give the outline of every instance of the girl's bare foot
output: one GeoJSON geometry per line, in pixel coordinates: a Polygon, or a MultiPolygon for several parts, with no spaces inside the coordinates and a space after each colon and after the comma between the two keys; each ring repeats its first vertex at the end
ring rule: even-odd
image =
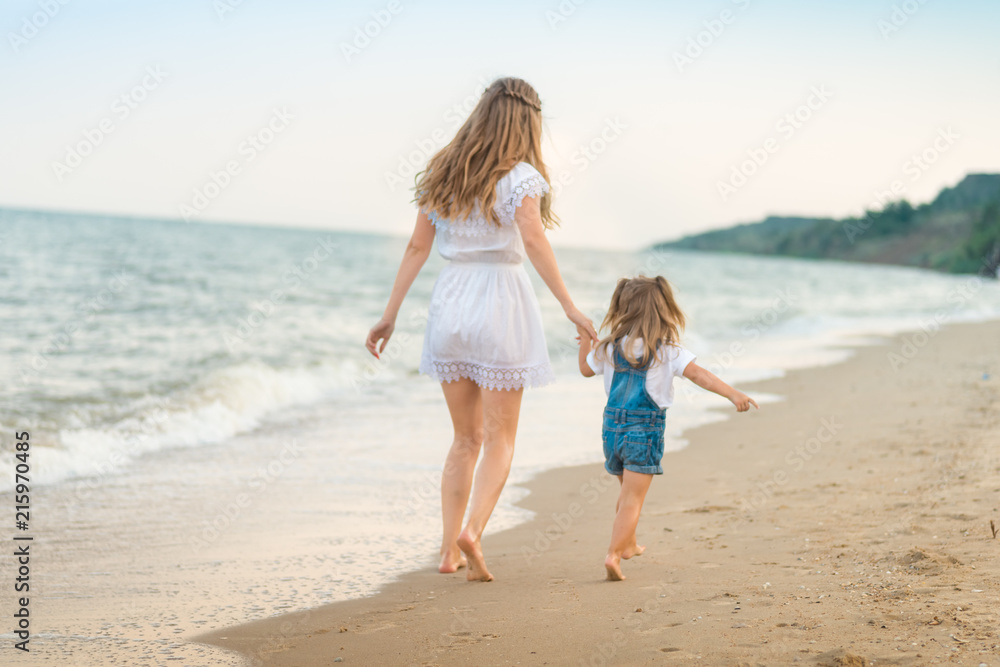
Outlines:
{"type": "Polygon", "coordinates": [[[610,553],[606,558],[605,562],[605,566],[607,573],[607,580],[612,581],[620,581],[626,578],[624,574],[622,573],[620,565],[620,557],[610,553]]]}
{"type": "Polygon", "coordinates": [[[467,576],[467,581],[481,581],[485,582],[492,581],[493,577],[488,570],[481,550],[480,539],[465,529],[460,535],[457,541],[460,548],[467,558],[468,569],[467,576]]]}
{"type": "Polygon", "coordinates": [[[465,557],[457,546],[452,549],[449,549],[442,552],[439,567],[439,573],[453,573],[462,568],[467,566],[467,562],[465,557]]]}
{"type": "Polygon", "coordinates": [[[622,558],[627,560],[635,556],[642,555],[646,549],[646,547],[633,542],[622,554],[622,558]]]}

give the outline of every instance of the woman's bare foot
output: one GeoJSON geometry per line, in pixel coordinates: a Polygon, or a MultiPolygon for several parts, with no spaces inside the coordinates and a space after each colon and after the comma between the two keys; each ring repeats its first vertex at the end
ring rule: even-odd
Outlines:
{"type": "Polygon", "coordinates": [[[607,580],[612,581],[620,581],[626,578],[621,570],[619,557],[613,554],[609,554],[606,558],[605,562],[605,566],[607,573],[607,580]]]}
{"type": "Polygon", "coordinates": [[[634,556],[638,556],[643,554],[646,549],[646,547],[633,542],[622,554],[622,558],[627,560],[634,556]]]}
{"type": "Polygon", "coordinates": [[[493,577],[488,570],[482,552],[479,538],[474,536],[467,529],[462,531],[457,541],[460,548],[467,558],[468,569],[467,576],[467,581],[481,581],[485,582],[492,581],[493,577]]]}
{"type": "Polygon", "coordinates": [[[466,567],[467,563],[466,558],[457,546],[453,549],[449,549],[442,552],[439,567],[439,573],[453,573],[462,568],[466,567]]]}

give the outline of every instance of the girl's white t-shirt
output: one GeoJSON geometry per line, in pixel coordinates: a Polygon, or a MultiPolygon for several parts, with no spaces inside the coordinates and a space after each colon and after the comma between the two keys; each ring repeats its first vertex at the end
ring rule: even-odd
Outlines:
{"type": "MultiPolygon", "coordinates": [[[[669,408],[673,402],[673,377],[682,377],[686,368],[696,357],[692,352],[680,346],[672,344],[664,344],[657,350],[657,358],[647,371],[645,382],[645,389],[649,395],[660,408],[669,408]]],[[[596,359],[596,350],[591,350],[586,359],[587,363],[596,374],[603,376],[606,395],[610,394],[614,372],[613,349],[608,349],[609,358],[596,359]]],[[[633,353],[637,355],[642,353],[642,338],[634,340],[633,353]]]]}

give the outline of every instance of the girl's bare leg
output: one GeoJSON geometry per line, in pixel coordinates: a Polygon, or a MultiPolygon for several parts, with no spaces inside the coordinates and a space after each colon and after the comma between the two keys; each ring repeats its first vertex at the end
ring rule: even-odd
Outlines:
{"type": "MultiPolygon", "coordinates": [[[[638,545],[635,532],[633,531],[631,542],[622,554],[622,559],[629,559],[635,556],[640,555],[645,552],[646,546],[638,545]]],[[[621,494],[616,504],[616,515],[621,503],[621,494]]],[[[621,485],[623,480],[622,475],[616,475],[621,485]]]]}
{"type": "Polygon", "coordinates": [[[481,389],[484,432],[483,457],[476,472],[467,522],[458,539],[458,544],[468,559],[468,571],[467,578],[471,581],[491,581],[493,577],[488,570],[482,552],[480,540],[486,525],[494,509],[509,474],[514,448],[514,444],[523,389],[497,390],[481,389]]]}
{"type": "Polygon", "coordinates": [[[626,579],[621,571],[620,562],[631,545],[635,545],[635,534],[642,506],[653,476],[650,474],[636,473],[625,469],[623,475],[622,484],[613,527],[611,543],[605,562],[608,580],[616,581],[626,579]]]}
{"type": "Polygon", "coordinates": [[[469,498],[475,466],[483,440],[483,415],[481,391],[478,385],[465,377],[456,381],[441,383],[453,423],[454,439],[446,459],[441,480],[441,496],[443,531],[439,570],[443,573],[451,573],[466,565],[466,559],[457,543],[469,498]]]}

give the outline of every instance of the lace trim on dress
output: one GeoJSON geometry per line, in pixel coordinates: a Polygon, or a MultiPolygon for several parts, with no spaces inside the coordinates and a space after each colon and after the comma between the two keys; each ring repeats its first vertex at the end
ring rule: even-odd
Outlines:
{"type": "Polygon", "coordinates": [[[503,389],[510,390],[525,387],[539,387],[554,382],[555,376],[550,363],[520,368],[495,368],[468,362],[441,362],[424,360],[420,366],[420,372],[444,382],[452,382],[464,377],[469,378],[482,387],[493,390],[503,389]]]}
{"type": "Polygon", "coordinates": [[[502,222],[514,222],[516,209],[521,206],[525,197],[534,197],[547,192],[551,189],[542,176],[536,173],[531,175],[514,186],[511,193],[505,202],[499,203],[493,208],[502,222]]]}
{"type": "Polygon", "coordinates": [[[447,219],[442,218],[434,211],[428,212],[428,218],[434,226],[459,236],[467,236],[469,237],[486,235],[492,229],[497,228],[494,224],[485,219],[480,216],[472,219],[465,219],[455,223],[447,219]]]}

